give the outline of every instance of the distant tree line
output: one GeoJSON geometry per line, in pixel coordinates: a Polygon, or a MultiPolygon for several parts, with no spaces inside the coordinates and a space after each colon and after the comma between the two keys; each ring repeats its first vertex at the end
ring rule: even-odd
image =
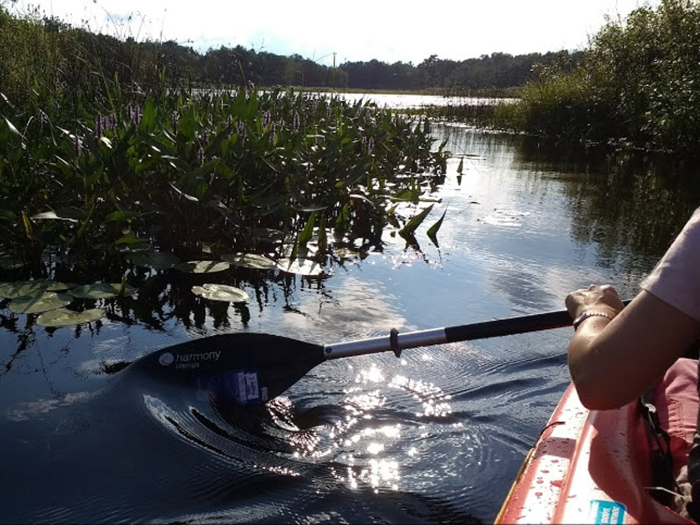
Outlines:
{"type": "Polygon", "coordinates": [[[534,77],[532,72],[540,68],[554,65],[563,70],[572,70],[583,58],[583,52],[558,51],[560,52],[532,53],[514,56],[506,53],[494,53],[460,61],[439,58],[433,54],[416,66],[411,63],[398,62],[389,64],[375,60],[367,62],[346,62],[339,67],[347,76],[346,87],[358,89],[424,90],[437,88],[454,90],[459,89],[469,90],[502,89],[521,86],[534,77]]]}
{"type": "Polygon", "coordinates": [[[498,53],[460,61],[441,59],[433,54],[417,65],[401,62],[390,64],[376,60],[343,63],[335,67],[322,65],[296,54],[285,56],[240,46],[211,49],[202,53],[173,41],[158,42],[150,41],[138,42],[131,38],[121,39],[71,26],[56,18],[47,17],[38,11],[19,16],[10,11],[7,1],[0,0],[0,92],[19,102],[43,92],[77,97],[88,83],[112,81],[122,89],[152,90],[161,87],[226,86],[251,84],[262,87],[281,86],[386,90],[447,90],[503,89],[525,84],[536,68],[556,64],[559,70],[570,70],[582,59],[582,53],[562,51],[556,53],[513,55],[498,53]]]}

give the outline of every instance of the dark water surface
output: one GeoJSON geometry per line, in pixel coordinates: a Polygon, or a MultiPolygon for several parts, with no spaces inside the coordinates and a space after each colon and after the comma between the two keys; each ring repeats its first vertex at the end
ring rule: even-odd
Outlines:
{"type": "Polygon", "coordinates": [[[421,251],[387,234],[385,249],[332,265],[333,275],[320,281],[233,268],[218,280],[244,288],[252,298],[248,306],[209,303],[193,296],[181,274],[154,273],[135,299],[108,300],[96,305],[108,309],[107,319],[84,327],[49,330],[34,325],[34,316],[17,316],[0,304],[0,522],[134,522],[463,523],[493,520],[523,459],[568,384],[565,351],[569,329],[408,350],[398,360],[392,353],[331,361],[318,366],[272,404],[257,411],[229,411],[201,392],[160,382],[123,365],[157,349],[202,336],[245,331],[280,335],[320,344],[385,335],[393,326],[403,332],[562,309],[566,292],[596,282],[615,283],[622,296],[631,297],[700,200],[700,192],[691,175],[660,161],[549,148],[531,139],[479,132],[461,127],[438,127],[434,132],[454,154],[445,184],[432,196],[440,200],[416,237],[421,251]],[[447,209],[436,247],[424,232],[447,209]],[[463,176],[456,172],[463,158],[463,176]]]}

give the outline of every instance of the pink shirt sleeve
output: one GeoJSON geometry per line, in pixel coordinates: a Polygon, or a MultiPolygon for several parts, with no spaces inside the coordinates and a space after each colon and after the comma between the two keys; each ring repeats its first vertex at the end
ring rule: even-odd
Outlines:
{"type": "Polygon", "coordinates": [[[641,284],[641,288],[674,307],[682,311],[696,320],[700,322],[700,208],[698,208],[660,261],[649,276],[641,284]]]}

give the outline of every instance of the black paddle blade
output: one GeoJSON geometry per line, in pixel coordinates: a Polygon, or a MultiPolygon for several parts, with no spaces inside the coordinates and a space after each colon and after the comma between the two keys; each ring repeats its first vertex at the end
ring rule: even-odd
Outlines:
{"type": "Polygon", "coordinates": [[[159,350],[137,360],[129,366],[130,373],[143,373],[156,380],[178,384],[214,394],[217,399],[225,399],[239,406],[259,405],[283,393],[313,368],[324,360],[323,347],[283,337],[256,333],[239,333],[213,336],[190,341],[159,350]]]}

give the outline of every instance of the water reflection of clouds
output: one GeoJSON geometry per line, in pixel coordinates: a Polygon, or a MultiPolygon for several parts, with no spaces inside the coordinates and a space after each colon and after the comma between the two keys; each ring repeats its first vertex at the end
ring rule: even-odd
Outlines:
{"type": "Polygon", "coordinates": [[[36,401],[26,402],[21,402],[15,405],[15,407],[6,411],[6,418],[14,422],[27,421],[46,414],[56,409],[69,406],[87,401],[96,395],[94,392],[77,392],[75,393],[68,393],[60,398],[48,399],[41,399],[36,401]]]}
{"type": "Polygon", "coordinates": [[[290,334],[319,333],[325,334],[325,343],[342,337],[357,338],[373,336],[380,332],[387,332],[392,327],[401,327],[406,323],[405,318],[390,305],[391,295],[385,293],[377,283],[365,282],[355,277],[349,276],[343,280],[336,281],[331,297],[325,297],[315,293],[309,293],[301,295],[296,309],[301,315],[291,313],[283,316],[282,324],[290,334]]]}

